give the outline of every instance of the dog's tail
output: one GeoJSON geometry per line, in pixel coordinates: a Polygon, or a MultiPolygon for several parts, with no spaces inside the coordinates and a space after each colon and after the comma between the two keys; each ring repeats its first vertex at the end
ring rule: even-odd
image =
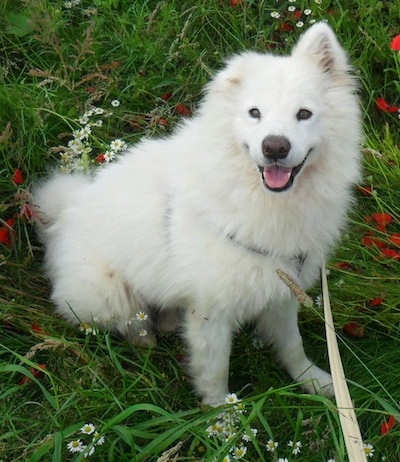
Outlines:
{"type": "Polygon", "coordinates": [[[55,173],[51,178],[40,183],[32,189],[32,205],[35,211],[35,217],[39,228],[43,228],[47,225],[56,223],[59,217],[67,205],[79,200],[79,194],[91,182],[91,177],[83,174],[69,174],[55,173]]]}

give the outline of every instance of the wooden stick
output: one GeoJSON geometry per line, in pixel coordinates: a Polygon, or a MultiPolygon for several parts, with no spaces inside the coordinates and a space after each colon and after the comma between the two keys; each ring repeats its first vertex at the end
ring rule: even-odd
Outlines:
{"type": "Polygon", "coordinates": [[[335,396],[346,447],[348,455],[349,462],[366,462],[366,456],[363,445],[361,434],[349,392],[340,356],[333,320],[329,297],[329,293],[325,265],[323,264],[321,270],[322,288],[325,323],[329,360],[335,396]]]}

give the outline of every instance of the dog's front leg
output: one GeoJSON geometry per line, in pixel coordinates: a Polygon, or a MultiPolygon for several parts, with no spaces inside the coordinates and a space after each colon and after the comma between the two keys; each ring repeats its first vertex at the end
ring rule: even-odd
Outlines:
{"type": "Polygon", "coordinates": [[[298,313],[299,307],[296,299],[288,299],[286,302],[278,303],[265,310],[259,318],[259,322],[258,329],[265,341],[272,345],[281,364],[289,373],[295,381],[301,383],[302,388],[308,393],[332,396],[333,392],[332,380],[330,375],[315,365],[306,355],[304,350],[302,338],[298,326],[298,313]]]}
{"type": "Polygon", "coordinates": [[[229,363],[231,347],[232,328],[230,323],[219,313],[215,313],[211,310],[207,310],[208,315],[204,316],[204,310],[197,308],[188,309],[186,314],[184,334],[189,348],[189,363],[194,384],[196,390],[203,400],[203,403],[215,406],[222,404],[228,392],[229,363]]]}

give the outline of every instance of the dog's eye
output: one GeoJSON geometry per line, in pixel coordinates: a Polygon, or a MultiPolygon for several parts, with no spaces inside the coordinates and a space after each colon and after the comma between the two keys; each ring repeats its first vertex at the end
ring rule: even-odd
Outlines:
{"type": "Polygon", "coordinates": [[[253,118],[260,119],[261,117],[261,113],[258,108],[251,108],[249,111],[249,116],[253,118]]]}
{"type": "Polygon", "coordinates": [[[298,121],[303,120],[307,120],[311,118],[313,114],[312,113],[312,112],[306,109],[300,109],[297,114],[296,116],[298,121]]]}

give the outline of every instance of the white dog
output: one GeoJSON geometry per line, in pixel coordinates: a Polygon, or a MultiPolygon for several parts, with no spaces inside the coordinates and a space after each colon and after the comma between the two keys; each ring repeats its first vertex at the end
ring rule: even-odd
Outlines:
{"type": "Polygon", "coordinates": [[[317,280],[322,262],[339,238],[351,200],[351,189],[360,177],[359,147],[361,140],[360,112],[345,53],[327,24],[319,23],[310,28],[302,37],[290,56],[282,57],[250,52],[233,57],[208,85],[205,97],[196,115],[184,123],[169,138],[146,140],[131,148],[117,161],[93,175],[56,175],[36,188],[33,198],[42,215],[39,233],[46,247],[46,267],[53,286],[52,299],[63,317],[74,323],[93,323],[120,333],[131,342],[152,341],[154,331],[172,327],[175,317],[180,317],[182,331],[188,345],[191,371],[195,387],[205,403],[219,405],[228,392],[228,373],[232,334],[245,321],[255,319],[263,339],[272,345],[281,364],[306,391],[331,395],[331,376],[317,367],[306,357],[297,323],[298,303],[275,271],[282,268],[306,290],[317,280]]]}

